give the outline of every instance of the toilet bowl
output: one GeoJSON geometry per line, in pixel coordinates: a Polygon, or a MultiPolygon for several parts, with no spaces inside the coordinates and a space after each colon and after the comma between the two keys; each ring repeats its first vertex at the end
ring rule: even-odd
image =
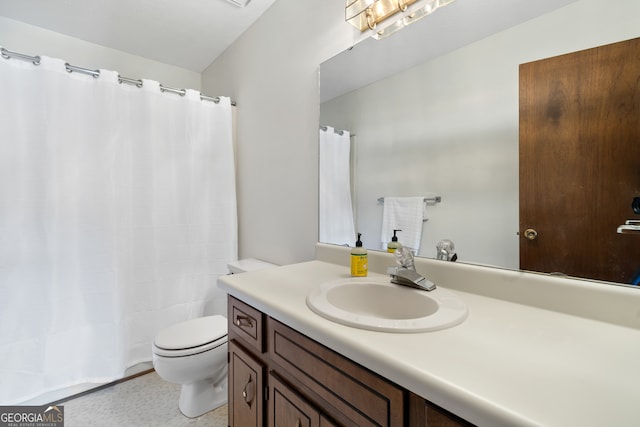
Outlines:
{"type": "Polygon", "coordinates": [[[227,402],[227,318],[221,315],[214,315],[185,321],[171,326],[159,332],[152,346],[154,368],[157,374],[166,381],[182,385],[179,401],[179,409],[185,416],[195,418],[222,405],[227,402]]]}
{"type": "MultiPolygon", "coordinates": [[[[205,316],[176,324],[163,330],[158,333],[152,346],[152,361],[157,374],[164,380],[182,385],[179,401],[179,409],[185,416],[194,418],[225,404],[228,398],[227,371],[227,319],[225,315],[227,308],[227,293],[215,285],[208,292],[206,299],[209,303],[205,305],[203,312],[205,316]]],[[[245,259],[228,263],[229,273],[236,274],[272,267],[276,265],[255,259],[245,259]]]]}

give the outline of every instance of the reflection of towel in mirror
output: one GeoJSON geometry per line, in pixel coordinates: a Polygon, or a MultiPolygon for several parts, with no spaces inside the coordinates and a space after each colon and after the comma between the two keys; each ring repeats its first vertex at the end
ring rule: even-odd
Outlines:
{"type": "Polygon", "coordinates": [[[423,226],[424,210],[424,197],[384,197],[384,204],[382,226],[381,240],[385,248],[388,241],[389,243],[393,234],[393,229],[403,230],[397,234],[399,243],[414,249],[416,253],[419,251],[423,226]]]}

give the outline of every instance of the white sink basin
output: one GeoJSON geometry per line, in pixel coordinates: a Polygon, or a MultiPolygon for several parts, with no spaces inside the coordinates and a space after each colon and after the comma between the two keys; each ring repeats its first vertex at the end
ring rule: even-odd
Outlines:
{"type": "Polygon", "coordinates": [[[317,314],[329,320],[346,325],[363,329],[390,332],[424,332],[445,329],[461,323],[467,316],[467,307],[457,296],[445,289],[438,288],[430,292],[397,285],[381,279],[367,278],[347,278],[324,283],[307,295],[307,306],[317,314]]]}

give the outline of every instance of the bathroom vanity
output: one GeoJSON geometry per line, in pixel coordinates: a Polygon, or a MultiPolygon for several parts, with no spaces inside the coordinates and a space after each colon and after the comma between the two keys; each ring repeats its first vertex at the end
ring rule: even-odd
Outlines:
{"type": "MultiPolygon", "coordinates": [[[[640,390],[640,290],[619,286],[423,259],[416,259],[416,270],[465,301],[469,316],[460,324],[438,331],[413,333],[371,331],[344,325],[326,319],[310,310],[306,303],[307,295],[323,283],[348,277],[348,248],[319,244],[315,261],[220,278],[229,295],[229,420],[231,426],[368,426],[400,426],[521,425],[568,426],[635,425],[640,416],[636,400],[640,390]]],[[[393,256],[383,253],[370,253],[370,278],[386,280],[385,268],[393,263],[393,256]]]]}
{"type": "Polygon", "coordinates": [[[381,426],[460,426],[468,424],[405,389],[359,365],[254,308],[233,297],[229,297],[229,421],[231,426],[381,426]]]}

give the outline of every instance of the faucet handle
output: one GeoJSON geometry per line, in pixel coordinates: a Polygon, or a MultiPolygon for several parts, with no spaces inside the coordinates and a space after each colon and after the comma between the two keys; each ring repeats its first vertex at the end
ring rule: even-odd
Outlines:
{"type": "Polygon", "coordinates": [[[387,271],[391,278],[392,283],[428,291],[432,291],[436,288],[435,284],[419,274],[414,270],[409,269],[402,267],[388,267],[387,271]]]}
{"type": "Polygon", "coordinates": [[[404,268],[408,269],[415,270],[414,257],[413,253],[409,247],[402,246],[397,248],[396,252],[394,252],[395,259],[397,264],[404,268]]]}

